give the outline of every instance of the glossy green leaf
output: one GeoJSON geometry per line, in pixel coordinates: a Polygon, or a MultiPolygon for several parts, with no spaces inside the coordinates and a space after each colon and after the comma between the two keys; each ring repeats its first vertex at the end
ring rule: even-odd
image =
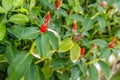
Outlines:
{"type": "Polygon", "coordinates": [[[69,72],[66,71],[62,73],[57,73],[57,78],[58,76],[59,80],[69,80],[69,72]]]}
{"type": "Polygon", "coordinates": [[[9,21],[14,23],[17,24],[24,24],[29,21],[28,17],[26,15],[22,14],[18,13],[20,14],[16,14],[10,17],[9,21]]]}
{"type": "Polygon", "coordinates": [[[82,23],[82,24],[84,31],[88,31],[93,27],[93,23],[94,23],[92,19],[88,18],[85,18],[83,22],[82,23]]]}
{"type": "Polygon", "coordinates": [[[0,13],[5,13],[5,12],[4,8],[0,6],[0,13]]]}
{"type": "Polygon", "coordinates": [[[14,7],[17,7],[21,5],[22,3],[23,5],[24,0],[14,0],[13,5],[14,3],[14,7]]]}
{"type": "Polygon", "coordinates": [[[91,42],[94,44],[95,44],[100,47],[103,48],[109,44],[104,40],[102,39],[95,39],[91,42]]]}
{"type": "Polygon", "coordinates": [[[45,80],[45,77],[39,66],[32,64],[31,64],[30,68],[28,70],[25,74],[24,76],[24,80],[45,80]]]}
{"type": "Polygon", "coordinates": [[[2,0],[2,5],[5,10],[5,11],[9,11],[13,6],[13,0],[2,0]]]}
{"type": "Polygon", "coordinates": [[[72,67],[71,72],[71,80],[77,80],[79,78],[80,74],[80,70],[78,66],[76,65],[72,67]]]}
{"type": "Polygon", "coordinates": [[[51,62],[50,67],[54,68],[55,69],[59,69],[66,68],[71,65],[71,61],[69,59],[63,58],[57,58],[55,59],[54,59],[52,63],[51,62]]]}
{"type": "Polygon", "coordinates": [[[98,74],[97,70],[95,66],[91,64],[89,67],[90,80],[98,80],[98,74]]]}
{"type": "Polygon", "coordinates": [[[58,50],[59,46],[59,39],[58,38],[53,32],[47,31],[46,35],[47,34],[49,38],[49,41],[51,45],[54,50],[58,50]]]}
{"type": "Polygon", "coordinates": [[[65,52],[69,50],[73,47],[74,43],[71,38],[68,38],[64,39],[61,43],[59,48],[59,52],[65,52]]]}
{"type": "Polygon", "coordinates": [[[50,62],[45,62],[43,67],[42,70],[42,71],[46,78],[48,78],[52,75],[53,71],[53,70],[50,66],[50,62]]]}
{"type": "Polygon", "coordinates": [[[17,79],[15,80],[20,80],[24,74],[29,68],[32,60],[32,55],[28,53],[26,54],[27,53],[22,53],[18,55],[12,60],[12,62],[8,68],[8,79],[6,80],[12,80],[17,79]]]}
{"type": "Polygon", "coordinates": [[[39,29],[36,27],[27,27],[27,28],[20,26],[13,26],[12,28],[8,28],[8,32],[12,34],[19,39],[30,39],[28,40],[36,39],[40,33],[39,34],[39,29]]]}
{"type": "Polygon", "coordinates": [[[70,58],[73,62],[78,60],[80,56],[80,48],[78,44],[76,42],[74,45],[70,50],[70,58]]]}
{"type": "Polygon", "coordinates": [[[98,61],[99,64],[102,70],[105,75],[106,78],[108,78],[110,74],[110,70],[108,66],[105,62],[101,61],[98,61]]]}
{"type": "Polygon", "coordinates": [[[100,31],[103,32],[105,28],[106,24],[105,25],[105,20],[103,16],[99,16],[98,19],[99,24],[100,28],[100,31]]]}
{"type": "Polygon", "coordinates": [[[100,59],[104,58],[108,58],[111,54],[111,52],[109,48],[108,47],[104,47],[101,51],[99,58],[102,58],[100,59]]]}
{"type": "Polygon", "coordinates": [[[21,39],[27,39],[31,40],[37,38],[40,33],[38,28],[36,27],[29,27],[25,29],[22,33],[21,39]]]}
{"type": "Polygon", "coordinates": [[[6,35],[6,26],[4,24],[0,23],[0,41],[4,39],[6,35]]]}
{"type": "Polygon", "coordinates": [[[37,50],[38,50],[41,57],[45,57],[50,54],[50,48],[49,39],[47,35],[48,34],[43,34],[45,35],[42,35],[37,38],[36,45],[37,50]]]}

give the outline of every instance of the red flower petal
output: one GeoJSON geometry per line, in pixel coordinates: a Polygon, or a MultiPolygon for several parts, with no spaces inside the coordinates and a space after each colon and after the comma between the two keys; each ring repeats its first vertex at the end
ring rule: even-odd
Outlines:
{"type": "Polygon", "coordinates": [[[57,11],[60,7],[60,3],[61,5],[60,0],[57,0],[56,3],[56,9],[57,11]]]}
{"type": "Polygon", "coordinates": [[[47,26],[48,24],[47,23],[43,23],[40,28],[40,32],[45,33],[47,30],[47,26]]]}
{"type": "Polygon", "coordinates": [[[76,24],[76,20],[74,20],[74,23],[72,27],[72,32],[75,32],[77,27],[76,24]]]}
{"type": "Polygon", "coordinates": [[[46,15],[45,21],[47,24],[50,20],[50,13],[48,11],[46,15]]]}

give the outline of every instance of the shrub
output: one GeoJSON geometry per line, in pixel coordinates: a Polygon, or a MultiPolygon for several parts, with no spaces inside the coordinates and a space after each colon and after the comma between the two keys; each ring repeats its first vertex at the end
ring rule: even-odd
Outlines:
{"type": "Polygon", "coordinates": [[[98,80],[98,72],[95,65],[96,63],[99,64],[107,80],[110,76],[110,72],[108,59],[111,55],[118,56],[120,40],[119,42],[120,35],[120,31],[119,26],[120,26],[119,19],[120,21],[119,14],[120,16],[119,10],[120,0],[108,0],[104,1],[100,0],[2,0],[0,8],[0,62],[8,64],[5,69],[7,69],[7,76],[6,80],[59,80],[76,80],[79,78],[82,80],[86,80],[87,76],[90,76],[90,80],[98,80]]]}

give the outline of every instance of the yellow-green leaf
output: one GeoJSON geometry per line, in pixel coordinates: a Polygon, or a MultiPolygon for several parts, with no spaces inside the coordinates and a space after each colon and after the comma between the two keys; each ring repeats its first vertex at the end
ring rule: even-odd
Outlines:
{"type": "Polygon", "coordinates": [[[70,54],[70,59],[74,62],[78,60],[80,55],[80,48],[78,44],[76,42],[72,48],[71,47],[70,54]]]}
{"type": "Polygon", "coordinates": [[[4,8],[0,6],[0,13],[5,13],[5,12],[4,8]]]}
{"type": "Polygon", "coordinates": [[[3,40],[6,34],[6,26],[4,24],[0,23],[0,41],[3,40]]]}
{"type": "Polygon", "coordinates": [[[16,14],[12,16],[11,16],[9,20],[9,21],[14,23],[17,24],[24,24],[29,21],[28,17],[26,15],[22,14],[16,14]]]}
{"type": "Polygon", "coordinates": [[[59,50],[59,52],[65,52],[69,50],[73,47],[74,43],[71,38],[68,38],[64,39],[60,45],[59,50]]]}

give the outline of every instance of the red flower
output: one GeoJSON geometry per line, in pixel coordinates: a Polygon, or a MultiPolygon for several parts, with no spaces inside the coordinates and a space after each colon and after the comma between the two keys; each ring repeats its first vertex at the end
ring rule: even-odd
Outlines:
{"type": "Polygon", "coordinates": [[[40,32],[45,33],[47,30],[48,24],[47,23],[43,23],[40,28],[40,32]]]}
{"type": "Polygon", "coordinates": [[[116,41],[116,37],[114,37],[112,41],[109,45],[109,47],[111,50],[114,46],[116,41]]]}
{"type": "Polygon", "coordinates": [[[48,11],[46,15],[45,21],[47,24],[50,20],[50,13],[48,11]]]}
{"type": "Polygon", "coordinates": [[[72,32],[75,32],[76,30],[76,20],[74,20],[74,23],[72,27],[72,32]]]}
{"type": "Polygon", "coordinates": [[[83,46],[80,50],[80,58],[82,58],[83,57],[85,52],[85,48],[83,46]]]}
{"type": "Polygon", "coordinates": [[[101,9],[102,8],[106,5],[106,1],[102,1],[100,4],[101,9]]]}
{"type": "Polygon", "coordinates": [[[60,0],[57,0],[56,3],[56,9],[57,11],[60,7],[60,3],[61,5],[60,0]]]}

